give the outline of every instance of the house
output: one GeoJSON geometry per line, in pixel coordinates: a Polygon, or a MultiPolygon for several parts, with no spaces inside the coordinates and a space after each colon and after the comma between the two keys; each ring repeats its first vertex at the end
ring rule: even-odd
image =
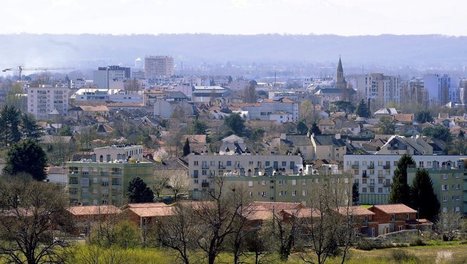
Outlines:
{"type": "Polygon", "coordinates": [[[414,121],[414,114],[397,114],[395,115],[394,116],[394,120],[395,122],[399,122],[406,125],[411,125],[414,121]]]}
{"type": "Polygon", "coordinates": [[[318,127],[322,133],[326,133],[333,132],[335,127],[335,122],[333,120],[329,119],[322,119],[318,121],[318,127]]]}
{"type": "Polygon", "coordinates": [[[337,212],[343,216],[350,216],[354,224],[355,233],[365,235],[363,236],[375,237],[378,226],[377,222],[373,219],[375,215],[375,213],[366,208],[362,206],[351,206],[347,207],[338,207],[337,212]]]}
{"type": "Polygon", "coordinates": [[[395,135],[390,137],[386,143],[381,147],[377,154],[397,154],[401,155],[405,154],[414,155],[433,155],[433,147],[429,144],[421,137],[404,137],[395,135]]]}
{"type": "Polygon", "coordinates": [[[93,224],[108,221],[114,221],[121,212],[119,208],[113,205],[101,205],[97,206],[93,205],[91,206],[72,206],[66,209],[70,219],[75,223],[76,233],[88,235],[91,230],[93,224]]]}
{"type": "Polygon", "coordinates": [[[394,108],[382,108],[378,110],[374,113],[374,116],[378,118],[384,116],[393,116],[398,114],[397,110],[394,108]]]}
{"type": "Polygon", "coordinates": [[[175,215],[174,207],[161,203],[130,203],[123,207],[122,215],[126,219],[136,224],[143,230],[147,227],[154,225],[157,221],[175,215]]]}
{"type": "Polygon", "coordinates": [[[281,143],[285,143],[289,148],[292,153],[300,152],[304,160],[311,160],[313,157],[313,146],[309,137],[305,135],[282,134],[281,134],[281,143]]]}
{"type": "Polygon", "coordinates": [[[345,141],[340,138],[340,134],[332,135],[314,135],[314,134],[310,136],[313,147],[314,153],[314,159],[324,159],[342,161],[344,156],[346,153],[346,146],[345,141]]]}
{"type": "Polygon", "coordinates": [[[421,227],[430,223],[423,219],[417,220],[417,211],[403,204],[388,204],[386,205],[375,205],[367,209],[374,213],[373,220],[377,223],[378,227],[377,231],[377,235],[382,235],[387,233],[421,227]]]}

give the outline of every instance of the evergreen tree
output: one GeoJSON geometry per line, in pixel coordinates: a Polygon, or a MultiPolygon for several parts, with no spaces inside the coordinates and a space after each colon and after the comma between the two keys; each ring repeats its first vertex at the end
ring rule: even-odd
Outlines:
{"type": "Polygon", "coordinates": [[[245,129],[245,122],[239,114],[235,113],[224,119],[224,124],[235,134],[239,136],[241,136],[243,133],[245,129]]]}
{"type": "Polygon", "coordinates": [[[129,183],[128,190],[127,195],[128,193],[128,199],[129,203],[144,203],[153,202],[154,200],[154,194],[152,190],[151,190],[141,178],[137,177],[132,179],[129,183]]]}
{"type": "Polygon", "coordinates": [[[298,134],[303,135],[307,134],[308,130],[308,128],[305,123],[304,121],[300,121],[297,125],[297,130],[298,134]]]}
{"type": "Polygon", "coordinates": [[[394,172],[393,182],[391,186],[391,191],[389,201],[391,203],[402,203],[408,205],[410,204],[410,188],[407,182],[407,170],[408,166],[415,165],[414,161],[410,155],[404,154],[399,160],[396,168],[394,172]]]}
{"type": "Polygon", "coordinates": [[[43,150],[35,141],[29,139],[13,145],[7,154],[7,158],[6,165],[4,169],[4,173],[11,175],[15,175],[21,173],[26,173],[31,175],[36,181],[41,181],[46,179],[46,175],[45,168],[47,165],[47,158],[45,153],[43,150]]]}
{"type": "Polygon", "coordinates": [[[191,152],[190,146],[188,138],[187,137],[183,147],[183,155],[184,157],[190,154],[191,152]]]}
{"type": "Polygon", "coordinates": [[[321,135],[322,133],[318,126],[316,122],[315,121],[312,125],[312,126],[310,130],[311,133],[315,135],[321,135]]]}
{"type": "Polygon", "coordinates": [[[420,123],[433,122],[434,120],[430,112],[430,111],[425,110],[423,111],[417,112],[415,115],[415,120],[420,123]]]}
{"type": "Polygon", "coordinates": [[[23,137],[36,141],[41,137],[42,133],[41,129],[37,124],[33,116],[32,116],[28,114],[22,114],[21,117],[21,123],[22,123],[21,127],[21,131],[23,135],[23,137]]]}
{"type": "Polygon", "coordinates": [[[435,221],[440,209],[440,204],[434,192],[432,182],[427,171],[424,169],[418,169],[415,177],[412,184],[411,193],[412,207],[418,210],[419,214],[419,218],[425,218],[433,222],[435,221]]]}
{"type": "Polygon", "coordinates": [[[0,135],[3,145],[6,146],[13,142],[15,143],[21,140],[21,134],[19,126],[20,126],[20,111],[13,106],[5,105],[0,112],[0,135]]]}
{"type": "Polygon", "coordinates": [[[352,205],[359,205],[359,188],[358,183],[356,183],[354,182],[352,186],[352,205]]]}
{"type": "Polygon", "coordinates": [[[356,109],[356,113],[359,117],[363,117],[368,118],[371,116],[370,111],[368,108],[367,104],[365,103],[363,99],[362,99],[360,103],[358,105],[356,109]]]}

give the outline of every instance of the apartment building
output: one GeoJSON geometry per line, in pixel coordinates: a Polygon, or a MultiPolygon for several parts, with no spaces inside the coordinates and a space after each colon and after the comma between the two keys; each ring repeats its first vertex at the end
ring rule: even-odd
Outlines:
{"type": "Polygon", "coordinates": [[[305,205],[310,203],[314,190],[324,183],[329,183],[334,187],[336,191],[350,191],[352,182],[350,175],[340,174],[327,174],[323,173],[319,174],[304,174],[286,175],[278,173],[270,176],[225,176],[223,179],[226,186],[244,191],[247,195],[249,199],[256,201],[277,202],[299,202],[305,205]]]}
{"type": "Polygon", "coordinates": [[[41,85],[37,87],[29,87],[27,90],[28,97],[27,98],[27,109],[28,113],[32,114],[36,119],[42,120],[46,120],[51,118],[55,116],[66,116],[68,112],[69,104],[69,89],[66,87],[56,87],[49,85],[41,85]]]}
{"type": "Polygon", "coordinates": [[[365,98],[370,99],[375,107],[386,107],[390,103],[394,103],[398,106],[401,102],[401,90],[399,77],[395,76],[387,76],[381,73],[372,73],[366,75],[364,83],[365,86],[363,90],[365,98]]]}
{"type": "Polygon", "coordinates": [[[117,161],[115,162],[126,161],[131,158],[138,162],[143,160],[143,145],[113,145],[111,146],[99,147],[94,149],[95,158],[94,161],[103,162],[110,162],[117,161]]]}
{"type": "Polygon", "coordinates": [[[149,56],[144,58],[144,67],[145,75],[146,79],[166,78],[171,76],[174,75],[174,61],[173,57],[167,56],[149,56]]]}
{"type": "Polygon", "coordinates": [[[266,99],[257,104],[246,106],[241,107],[241,109],[248,112],[248,118],[251,120],[268,120],[275,121],[279,123],[293,122],[297,122],[300,116],[299,111],[299,103],[291,99],[282,97],[275,99],[266,99]]]}
{"type": "MultiPolygon", "coordinates": [[[[434,192],[436,195],[440,204],[440,212],[458,212],[467,215],[467,189],[464,188],[464,183],[467,179],[467,171],[462,162],[459,167],[453,168],[434,168],[426,169],[432,182],[434,192]]],[[[409,167],[407,175],[407,182],[411,186],[416,175],[417,169],[409,167]]]]}
{"type": "MultiPolygon", "coordinates": [[[[354,181],[359,187],[359,198],[361,204],[387,204],[388,202],[394,171],[401,156],[397,154],[390,154],[386,155],[383,154],[379,155],[344,155],[344,172],[352,173],[354,181]]],[[[416,164],[416,168],[424,168],[428,169],[435,168],[447,168],[456,167],[459,160],[467,158],[466,154],[462,156],[456,155],[414,155],[412,157],[416,164]]]]}
{"type": "Polygon", "coordinates": [[[104,67],[98,67],[98,69],[93,72],[93,79],[94,83],[98,88],[107,89],[111,88],[115,88],[115,86],[119,86],[123,85],[123,80],[131,79],[131,69],[128,67],[123,67],[115,65],[104,67]]]}
{"type": "Polygon", "coordinates": [[[188,157],[188,162],[190,182],[190,192],[194,199],[201,199],[203,191],[215,191],[215,177],[232,176],[246,177],[257,176],[270,176],[279,172],[283,175],[296,175],[303,172],[303,161],[301,157],[297,155],[251,155],[247,154],[237,155],[216,155],[208,154],[202,155],[190,154],[188,157]]]}
{"type": "Polygon", "coordinates": [[[154,181],[154,163],[143,161],[143,148],[140,144],[133,146],[111,146],[95,148],[91,159],[82,159],[78,161],[67,162],[68,176],[67,174],[68,181],[67,188],[71,205],[95,205],[110,204],[119,206],[126,203],[126,194],[129,182],[134,178],[141,177],[149,187],[154,181]]]}
{"type": "Polygon", "coordinates": [[[154,164],[149,162],[107,162],[95,162],[91,160],[83,160],[67,163],[68,171],[68,189],[70,204],[75,205],[97,205],[110,204],[120,206],[127,202],[126,195],[129,182],[134,178],[138,177],[144,180],[147,185],[151,186],[153,179],[154,164]]]}

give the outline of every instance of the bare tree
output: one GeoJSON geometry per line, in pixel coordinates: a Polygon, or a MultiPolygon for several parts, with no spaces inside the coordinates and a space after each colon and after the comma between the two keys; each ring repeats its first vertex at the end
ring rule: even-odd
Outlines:
{"type": "Polygon", "coordinates": [[[154,180],[154,184],[152,185],[152,189],[155,195],[157,201],[158,200],[159,200],[162,193],[165,188],[166,188],[169,181],[169,178],[167,177],[159,177],[154,180]]]}
{"type": "Polygon", "coordinates": [[[215,191],[208,191],[207,195],[210,201],[200,203],[199,207],[194,211],[196,216],[199,220],[198,224],[200,232],[197,241],[198,246],[206,253],[209,264],[214,264],[216,258],[221,251],[224,250],[224,242],[226,238],[234,233],[234,227],[235,223],[240,216],[240,209],[242,206],[242,199],[237,199],[236,188],[225,188],[223,177],[219,177],[215,179],[216,186],[215,191]]]}
{"type": "Polygon", "coordinates": [[[178,203],[173,208],[174,212],[174,216],[168,219],[166,219],[160,222],[158,230],[158,239],[162,246],[168,247],[178,252],[178,256],[182,263],[186,264],[190,264],[190,250],[194,249],[196,245],[195,239],[197,235],[198,228],[196,225],[197,220],[190,204],[191,203],[182,204],[178,203]]]}
{"type": "Polygon", "coordinates": [[[189,182],[188,176],[187,175],[177,174],[170,178],[168,182],[168,186],[169,186],[173,194],[174,201],[177,201],[178,195],[188,190],[189,182]]]}
{"type": "Polygon", "coordinates": [[[298,220],[299,208],[288,212],[287,220],[283,219],[285,215],[284,212],[273,212],[272,233],[278,244],[278,250],[281,260],[286,261],[289,257],[298,235],[298,220]]]}
{"type": "Polygon", "coordinates": [[[9,181],[0,183],[0,212],[1,216],[0,227],[0,235],[2,242],[0,245],[0,254],[6,257],[9,262],[34,264],[39,263],[60,263],[64,262],[64,250],[58,250],[66,246],[65,242],[55,237],[54,233],[61,231],[69,231],[70,223],[65,216],[66,199],[61,187],[54,185],[30,180],[22,179],[13,180],[9,179],[9,181]]]}
{"type": "Polygon", "coordinates": [[[444,241],[451,241],[455,238],[456,234],[456,232],[460,230],[461,229],[462,221],[462,214],[458,212],[450,211],[447,212],[441,212],[439,215],[438,220],[435,227],[438,233],[441,234],[444,241]]]}
{"type": "MultiPolygon", "coordinates": [[[[327,178],[322,178],[320,183],[315,183],[312,192],[312,197],[309,206],[309,215],[301,228],[304,230],[301,237],[301,241],[305,247],[309,246],[318,263],[325,263],[328,258],[341,255],[342,259],[342,263],[344,263],[353,238],[353,227],[351,207],[351,185],[348,181],[348,179],[330,176],[327,178]]],[[[314,258],[309,255],[307,251],[303,251],[301,255],[302,260],[306,263],[314,263],[314,258]]]]}

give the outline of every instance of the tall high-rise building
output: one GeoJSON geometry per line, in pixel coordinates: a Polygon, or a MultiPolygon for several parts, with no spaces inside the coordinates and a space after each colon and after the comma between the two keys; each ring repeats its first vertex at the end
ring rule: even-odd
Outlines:
{"type": "Polygon", "coordinates": [[[381,73],[373,73],[366,75],[365,80],[365,90],[364,88],[366,98],[372,100],[376,107],[386,107],[389,103],[400,104],[400,92],[399,77],[395,76],[386,76],[381,73]]]}
{"type": "Polygon", "coordinates": [[[111,65],[113,66],[102,67],[98,67],[98,70],[94,71],[93,77],[94,83],[98,88],[108,89],[113,87],[111,87],[114,82],[122,81],[130,78],[131,73],[131,69],[128,67],[123,67],[115,65],[111,65]]]}
{"type": "Polygon", "coordinates": [[[406,81],[402,83],[402,87],[401,104],[406,105],[416,105],[424,107],[428,107],[428,95],[425,89],[424,83],[422,79],[411,79],[413,80],[406,81]]]}
{"type": "Polygon", "coordinates": [[[460,79],[459,90],[459,99],[460,103],[464,105],[464,106],[467,105],[467,79],[462,79],[461,81],[460,79]]]}
{"type": "Polygon", "coordinates": [[[42,85],[38,87],[28,87],[27,107],[28,113],[32,114],[36,119],[46,120],[55,116],[66,116],[68,113],[68,100],[69,96],[68,94],[69,90],[68,87],[54,87],[50,85],[42,85]]]}
{"type": "Polygon", "coordinates": [[[172,57],[168,56],[147,56],[149,57],[145,57],[144,64],[144,69],[146,78],[149,79],[165,78],[174,75],[174,60],[172,57]]]}
{"type": "Polygon", "coordinates": [[[441,75],[437,74],[428,74],[423,76],[425,88],[428,94],[429,103],[437,105],[442,105],[452,102],[456,103],[460,101],[459,98],[459,81],[457,77],[453,77],[446,74],[441,75]]]}

